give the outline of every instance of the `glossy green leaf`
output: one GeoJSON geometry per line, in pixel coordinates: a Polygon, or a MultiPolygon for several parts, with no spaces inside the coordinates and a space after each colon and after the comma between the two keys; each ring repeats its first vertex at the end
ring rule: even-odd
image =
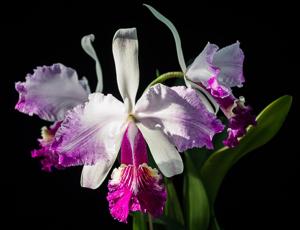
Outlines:
{"type": "Polygon", "coordinates": [[[165,216],[169,219],[173,219],[175,221],[179,224],[181,228],[184,226],[184,220],[182,211],[174,185],[171,179],[169,179],[165,178],[165,184],[167,191],[167,199],[165,207],[164,216],[165,216]]]}
{"type": "Polygon", "coordinates": [[[184,202],[186,205],[186,221],[185,221],[187,229],[192,230],[197,230],[201,229],[206,230],[209,224],[210,215],[209,204],[205,189],[198,175],[192,160],[187,152],[185,155],[185,166],[184,189],[184,195],[185,199],[184,202]]]}
{"type": "Polygon", "coordinates": [[[147,217],[146,215],[139,212],[134,212],[133,215],[133,230],[145,230],[149,229],[147,227],[147,217]]]}
{"type": "Polygon", "coordinates": [[[235,148],[229,148],[225,147],[214,152],[206,161],[201,169],[201,177],[204,184],[211,203],[212,205],[214,203],[218,190],[221,184],[223,179],[230,168],[242,157],[253,150],[263,145],[272,139],[281,127],[290,109],[292,102],[292,97],[287,95],[281,97],[273,102],[269,105],[258,115],[257,120],[257,124],[254,128],[253,126],[249,127],[246,135],[240,140],[240,144],[235,148]]]}

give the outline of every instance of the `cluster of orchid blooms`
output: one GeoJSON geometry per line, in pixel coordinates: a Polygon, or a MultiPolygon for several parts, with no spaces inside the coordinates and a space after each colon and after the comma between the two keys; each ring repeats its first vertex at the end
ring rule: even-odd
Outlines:
{"type": "MultiPolygon", "coordinates": [[[[238,138],[244,135],[249,124],[255,124],[255,117],[251,113],[250,107],[244,105],[244,97],[236,98],[232,93],[231,88],[236,86],[241,87],[244,81],[243,70],[244,55],[237,42],[220,50],[217,45],[208,43],[191,65],[187,67],[184,62],[179,37],[174,27],[172,31],[176,41],[178,55],[186,86],[169,87],[162,84],[156,84],[146,89],[140,99],[136,100],[136,95],[139,83],[138,46],[137,32],[135,28],[117,30],[113,38],[112,46],[117,78],[118,88],[123,101],[119,100],[110,94],[103,94],[102,74],[100,64],[92,45],[93,35],[82,37],[82,48],[95,60],[98,83],[96,92],[91,93],[86,77],[79,80],[75,70],[60,64],[49,66],[37,67],[32,74],[27,74],[25,82],[16,82],[16,88],[20,97],[15,109],[30,115],[36,114],[43,120],[54,122],[51,126],[42,128],[42,138],[38,140],[41,148],[32,151],[32,157],[41,159],[42,169],[46,171],[73,166],[82,165],[81,186],[94,189],[100,186],[110,171],[120,151],[120,166],[113,170],[108,185],[109,191],[107,197],[111,215],[120,222],[126,222],[130,211],[139,211],[157,217],[162,214],[167,195],[162,176],[171,177],[183,172],[183,162],[179,153],[191,148],[206,148],[213,149],[213,138],[216,133],[222,132],[225,126],[216,116],[219,107],[228,119],[227,128],[227,138],[222,142],[229,147],[238,146],[238,138]],[[148,165],[147,145],[159,170],[148,165]]],[[[170,27],[170,22],[150,6],[147,6],[153,14],[170,27]]]]}

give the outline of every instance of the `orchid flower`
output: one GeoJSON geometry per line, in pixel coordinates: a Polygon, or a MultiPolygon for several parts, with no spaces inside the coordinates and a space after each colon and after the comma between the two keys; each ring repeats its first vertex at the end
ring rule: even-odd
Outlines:
{"type": "Polygon", "coordinates": [[[243,52],[240,48],[240,43],[238,42],[221,49],[216,45],[208,42],[206,46],[190,66],[186,67],[183,54],[179,35],[173,23],[152,7],[148,5],[144,4],[153,14],[156,18],[165,24],[171,31],[175,39],[177,54],[180,66],[183,72],[186,85],[195,89],[200,90],[211,103],[206,103],[208,110],[217,112],[219,107],[220,107],[224,114],[228,119],[228,138],[222,142],[229,147],[235,147],[238,143],[238,138],[243,136],[246,132],[246,128],[251,124],[256,125],[255,116],[250,112],[252,111],[251,107],[244,105],[245,101],[244,97],[237,98],[231,93],[231,88],[236,86],[241,87],[245,80],[243,74],[243,66],[244,56],[243,52]]]}
{"type": "MultiPolygon", "coordinates": [[[[64,168],[58,162],[58,156],[56,151],[54,151],[50,148],[53,142],[54,137],[64,118],[67,111],[72,108],[87,101],[90,90],[87,79],[84,76],[80,81],[78,78],[77,72],[73,69],[59,63],[48,66],[37,67],[32,74],[27,74],[25,82],[17,82],[15,87],[19,95],[19,100],[15,107],[18,110],[31,116],[34,114],[47,121],[53,122],[55,123],[48,128],[43,126],[41,134],[42,138],[38,140],[41,148],[37,150],[32,150],[32,157],[41,159],[42,170],[47,171],[51,171],[52,168],[64,168]]],[[[98,80],[97,90],[102,92],[102,74],[101,67],[91,43],[94,39],[94,35],[88,35],[82,38],[82,48],[96,61],[96,69],[98,80]]]]}
{"type": "Polygon", "coordinates": [[[208,112],[195,91],[185,87],[169,87],[159,84],[147,89],[139,100],[135,104],[139,81],[138,48],[136,28],[129,29],[121,29],[116,32],[113,39],[113,54],[115,63],[118,87],[123,103],[110,94],[96,93],[89,95],[89,101],[82,105],[77,106],[68,112],[61,126],[56,133],[54,142],[51,147],[59,153],[59,163],[64,166],[84,165],[81,177],[81,186],[96,189],[101,185],[115,162],[119,151],[121,148],[121,166],[113,171],[109,185],[109,192],[107,197],[112,216],[122,222],[126,222],[130,211],[138,211],[150,213],[154,217],[162,214],[164,204],[166,200],[166,191],[162,183],[162,177],[157,169],[151,168],[148,164],[146,142],[151,152],[153,158],[162,174],[167,178],[183,172],[183,163],[179,153],[189,148],[205,146],[212,149],[212,139],[214,134],[223,131],[223,126],[213,113],[208,112]]]}

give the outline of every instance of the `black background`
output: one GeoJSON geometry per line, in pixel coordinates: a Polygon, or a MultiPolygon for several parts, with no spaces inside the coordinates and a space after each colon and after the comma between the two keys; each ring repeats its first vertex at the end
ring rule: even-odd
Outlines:
{"type": "MultiPolygon", "coordinates": [[[[22,228],[59,229],[104,229],[111,227],[131,228],[130,221],[128,225],[118,223],[110,217],[106,199],[107,181],[97,190],[82,189],[79,184],[81,167],[76,167],[48,174],[40,171],[39,162],[30,157],[30,151],[38,146],[36,139],[40,134],[40,127],[48,124],[35,116],[31,117],[13,110],[19,96],[14,89],[14,81],[24,81],[25,75],[37,66],[60,62],[77,70],[79,76],[87,76],[93,91],[96,81],[94,63],[82,50],[80,44],[81,37],[94,32],[96,38],[94,45],[102,65],[104,76],[104,93],[112,93],[120,98],[117,88],[111,46],[111,41],[115,31],[120,28],[137,27],[139,40],[139,58],[141,75],[140,94],[155,75],[155,70],[159,69],[161,73],[179,69],[173,38],[168,29],[158,21],[142,6],[142,2],[93,4],[84,1],[80,3],[49,2],[41,4],[13,5],[2,7],[1,22],[1,95],[2,133],[4,137],[1,141],[3,160],[3,190],[8,192],[8,207],[12,209],[12,224],[21,224],[22,228]]],[[[285,94],[290,94],[294,96],[293,106],[288,118],[280,132],[271,142],[245,157],[229,172],[221,188],[216,204],[216,214],[222,227],[226,229],[291,229],[296,220],[294,211],[296,198],[295,186],[298,180],[295,174],[299,172],[296,146],[299,126],[296,120],[296,113],[298,102],[296,79],[300,77],[294,56],[297,43],[293,42],[297,28],[292,6],[270,5],[266,8],[244,4],[222,6],[215,4],[203,4],[199,1],[199,6],[188,1],[168,4],[155,1],[149,3],[166,16],[175,24],[181,36],[184,54],[187,61],[197,56],[208,41],[215,43],[222,47],[239,40],[245,55],[244,73],[247,81],[244,88],[236,91],[236,95],[243,94],[257,113],[273,100],[285,94]]]]}

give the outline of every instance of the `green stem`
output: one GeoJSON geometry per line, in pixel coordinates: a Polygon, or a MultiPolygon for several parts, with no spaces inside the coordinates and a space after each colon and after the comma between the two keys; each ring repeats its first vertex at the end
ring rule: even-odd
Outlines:
{"type": "Polygon", "coordinates": [[[147,88],[148,88],[156,84],[164,82],[169,79],[176,78],[183,78],[184,75],[183,72],[177,71],[173,71],[175,72],[171,72],[165,73],[161,75],[154,80],[149,84],[147,88]]]}
{"type": "Polygon", "coordinates": [[[151,214],[148,214],[149,230],[153,230],[153,224],[151,214]]]}

